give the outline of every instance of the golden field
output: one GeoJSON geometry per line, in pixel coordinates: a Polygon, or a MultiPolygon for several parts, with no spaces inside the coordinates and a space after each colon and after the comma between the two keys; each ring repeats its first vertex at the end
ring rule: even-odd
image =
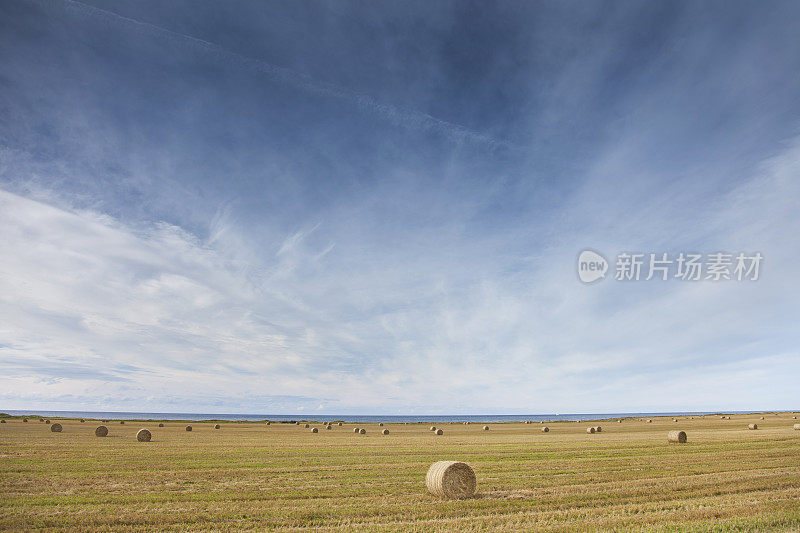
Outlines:
{"type": "Polygon", "coordinates": [[[666,418],[574,422],[549,422],[550,433],[541,433],[542,424],[494,423],[487,432],[478,424],[440,424],[445,435],[433,436],[427,424],[346,424],[315,433],[295,424],[222,422],[218,431],[212,422],[191,422],[193,432],[185,432],[186,422],[131,421],[107,423],[109,437],[94,437],[97,420],[50,419],[63,425],[63,433],[54,433],[37,418],[10,418],[0,426],[0,530],[233,530],[294,529],[394,531],[483,530],[750,530],[800,531],[800,431],[793,430],[793,413],[733,416],[729,421],[718,416],[666,418]],[[476,497],[465,500],[441,500],[429,495],[424,485],[427,468],[436,460],[460,460],[472,465],[478,480],[476,497]],[[668,430],[686,430],[688,444],[667,444],[668,430]],[[135,435],[143,427],[152,431],[152,442],[137,442],[135,435]],[[602,425],[602,434],[586,434],[587,426],[602,425]],[[367,428],[365,436],[352,433],[355,426],[367,428]],[[758,423],[758,430],[748,430],[749,423],[758,423]]]}

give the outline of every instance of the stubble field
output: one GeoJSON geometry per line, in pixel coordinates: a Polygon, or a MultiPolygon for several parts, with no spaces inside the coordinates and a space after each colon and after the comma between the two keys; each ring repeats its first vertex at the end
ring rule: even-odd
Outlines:
{"type": "Polygon", "coordinates": [[[541,433],[542,424],[503,423],[482,431],[482,424],[444,424],[442,436],[431,434],[428,424],[346,424],[312,433],[301,425],[224,422],[191,423],[193,432],[185,431],[186,422],[129,421],[107,423],[109,437],[94,437],[99,420],[50,419],[64,426],[60,434],[36,418],[11,418],[0,426],[0,530],[105,530],[142,531],[165,530],[248,530],[314,528],[325,530],[420,531],[453,530],[573,530],[600,529],[683,530],[800,530],[800,431],[793,430],[795,413],[759,415],[734,415],[727,421],[718,416],[667,418],[610,420],[589,422],[549,422],[550,433],[541,433]],[[436,460],[457,460],[469,463],[478,477],[477,496],[466,500],[441,500],[429,495],[425,487],[425,471],[436,460]],[[667,431],[680,428],[688,434],[687,444],[667,444],[667,431]],[[152,431],[152,442],[136,442],[136,432],[143,427],[152,431]],[[602,425],[602,433],[586,434],[587,426],[602,425]],[[367,428],[365,436],[353,433],[355,426],[367,428]],[[747,430],[748,423],[758,423],[758,430],[747,430]]]}

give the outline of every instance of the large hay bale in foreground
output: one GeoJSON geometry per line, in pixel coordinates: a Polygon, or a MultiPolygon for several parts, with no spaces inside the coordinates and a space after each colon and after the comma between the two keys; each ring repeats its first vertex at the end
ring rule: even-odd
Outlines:
{"type": "Polygon", "coordinates": [[[51,425],[51,432],[61,432],[62,430],[63,429],[61,424],[60,423],[56,423],[51,425]]]}
{"type": "Polygon", "coordinates": [[[3,418],[1,421],[0,419],[0,423],[5,424],[6,422],[5,418],[4,420],[3,418]]]}
{"type": "Polygon", "coordinates": [[[468,498],[474,495],[477,482],[474,472],[470,466],[463,462],[451,461],[439,461],[434,463],[430,466],[426,476],[426,486],[431,494],[442,498],[453,499],[461,499],[468,498]]]}
{"type": "Polygon", "coordinates": [[[187,425],[185,428],[185,431],[190,432],[192,431],[192,427],[191,425],[187,425]]]}
{"type": "Polygon", "coordinates": [[[436,435],[443,435],[443,431],[442,429],[438,429],[433,433],[436,435]]]}
{"type": "Polygon", "coordinates": [[[387,429],[383,429],[381,432],[382,435],[389,435],[389,430],[387,429]]]}
{"type": "Polygon", "coordinates": [[[359,434],[366,434],[366,430],[364,428],[360,428],[362,429],[359,429],[359,434]]]}
{"type": "Polygon", "coordinates": [[[541,428],[541,431],[546,433],[550,431],[549,427],[545,426],[541,428]]]}
{"type": "Polygon", "coordinates": [[[215,424],[214,429],[219,430],[221,428],[220,424],[215,424]]]}
{"type": "Polygon", "coordinates": [[[311,433],[318,433],[318,429],[317,427],[313,427],[312,429],[311,427],[311,433]]]}
{"type": "Polygon", "coordinates": [[[489,431],[489,427],[488,425],[484,425],[482,429],[485,431],[489,431]]]}
{"type": "Polygon", "coordinates": [[[151,432],[147,429],[142,428],[144,429],[140,429],[137,433],[137,441],[142,442],[149,442],[151,439],[151,432]]]}
{"type": "Polygon", "coordinates": [[[754,423],[752,423],[748,425],[748,429],[751,430],[756,430],[758,429],[758,425],[754,423]]]}
{"type": "Polygon", "coordinates": [[[95,436],[100,437],[106,437],[108,434],[108,428],[103,425],[99,425],[95,430],[95,436]]]}
{"type": "Polygon", "coordinates": [[[687,434],[683,431],[677,430],[673,430],[668,433],[668,443],[687,443],[687,434]]]}
{"type": "Polygon", "coordinates": [[[594,434],[596,430],[595,427],[588,427],[586,431],[586,432],[590,434],[594,434]]]}

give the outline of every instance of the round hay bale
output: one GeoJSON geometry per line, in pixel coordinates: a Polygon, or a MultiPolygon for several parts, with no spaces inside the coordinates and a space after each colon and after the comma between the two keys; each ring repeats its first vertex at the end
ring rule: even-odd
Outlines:
{"type": "Polygon", "coordinates": [[[307,429],[310,428],[310,424],[307,423],[303,426],[307,429]]]}
{"type": "Polygon", "coordinates": [[[530,422],[532,421],[527,420],[523,423],[528,424],[532,423],[530,422]]]}
{"type": "Polygon", "coordinates": [[[586,431],[586,432],[590,434],[594,434],[596,430],[595,427],[588,427],[586,431]]]}
{"type": "Polygon", "coordinates": [[[652,423],[652,419],[648,419],[647,422],[648,423],[652,423]]]}
{"type": "Polygon", "coordinates": [[[443,431],[442,429],[438,429],[434,432],[435,434],[436,435],[443,435],[443,431]]]}
{"type": "Polygon", "coordinates": [[[63,429],[61,424],[60,423],[56,423],[51,425],[51,432],[61,432],[62,430],[63,429]]]}
{"type": "Polygon", "coordinates": [[[389,430],[387,429],[383,429],[381,432],[382,435],[389,435],[389,430]]]}
{"type": "Polygon", "coordinates": [[[426,486],[432,495],[448,499],[465,499],[473,496],[475,492],[477,481],[474,472],[470,466],[463,462],[451,461],[439,461],[434,463],[430,466],[426,476],[426,486]]]}
{"type": "Polygon", "coordinates": [[[432,426],[428,429],[431,431],[435,431],[437,430],[436,426],[432,426]]]}
{"type": "Polygon", "coordinates": [[[761,420],[765,420],[765,417],[761,416],[763,417],[760,417],[761,420]]]}
{"type": "Polygon", "coordinates": [[[488,425],[484,425],[482,429],[485,431],[489,431],[489,427],[488,425]]]}
{"type": "Polygon", "coordinates": [[[366,434],[366,430],[364,428],[360,428],[362,429],[359,429],[359,434],[363,434],[362,435],[366,434]]]}
{"type": "Polygon", "coordinates": [[[673,430],[668,433],[668,443],[687,443],[687,434],[683,431],[677,430],[673,430]]]}
{"type": "Polygon", "coordinates": [[[271,423],[270,421],[266,421],[266,425],[268,426],[272,424],[271,423]]]}
{"type": "Polygon", "coordinates": [[[354,428],[354,433],[359,433],[360,429],[357,427],[354,428]]]}
{"type": "Polygon", "coordinates": [[[751,430],[756,430],[758,429],[758,425],[754,423],[752,423],[748,425],[748,429],[751,430]]]}
{"type": "Polygon", "coordinates": [[[214,429],[219,430],[221,428],[220,424],[215,424],[214,429]]]}
{"type": "Polygon", "coordinates": [[[191,425],[187,425],[185,428],[185,431],[190,432],[192,431],[192,427],[191,425]]]}
{"type": "Polygon", "coordinates": [[[85,419],[80,419],[81,424],[82,423],[85,423],[85,419]]]}
{"type": "Polygon", "coordinates": [[[98,437],[106,437],[108,434],[108,428],[103,425],[99,425],[95,430],[95,436],[98,437]]]}
{"type": "Polygon", "coordinates": [[[125,423],[125,421],[120,421],[119,423],[122,425],[126,424],[125,423]]]}
{"type": "Polygon", "coordinates": [[[379,423],[379,426],[382,426],[380,427],[384,426],[384,423],[380,422],[382,423],[379,423]]]}
{"type": "Polygon", "coordinates": [[[46,420],[45,423],[47,424],[51,424],[51,421],[50,420],[46,420]]]}
{"type": "Polygon", "coordinates": [[[318,429],[317,427],[313,427],[312,429],[311,427],[311,433],[318,433],[318,429]]]}
{"type": "Polygon", "coordinates": [[[142,428],[144,429],[140,429],[137,433],[137,441],[142,442],[149,442],[151,439],[151,432],[147,429],[142,428]]]}
{"type": "Polygon", "coordinates": [[[724,419],[723,420],[727,418],[724,416],[720,416],[720,419],[724,419]]]}
{"type": "Polygon", "coordinates": [[[550,431],[549,428],[550,427],[545,426],[541,428],[541,431],[546,433],[550,431]]]}
{"type": "Polygon", "coordinates": [[[338,422],[337,424],[339,427],[343,426],[343,423],[342,422],[338,422]]]}
{"type": "Polygon", "coordinates": [[[469,425],[470,423],[471,422],[468,421],[464,422],[464,425],[469,425]]]}
{"type": "Polygon", "coordinates": [[[602,432],[602,427],[600,426],[596,426],[595,429],[596,432],[598,433],[602,432]]]}
{"type": "Polygon", "coordinates": [[[27,423],[28,421],[28,419],[26,418],[22,420],[24,421],[22,422],[27,423]]]}
{"type": "Polygon", "coordinates": [[[1,421],[0,419],[0,423],[5,424],[6,422],[5,418],[4,420],[3,418],[1,421]]]}
{"type": "Polygon", "coordinates": [[[621,423],[622,423],[622,420],[619,420],[616,422],[621,423]]]}
{"type": "Polygon", "coordinates": [[[679,421],[675,418],[674,417],[672,421],[674,422],[678,422],[679,421]]]}
{"type": "Polygon", "coordinates": [[[164,424],[163,423],[159,423],[158,426],[159,427],[164,427],[164,424]]]}
{"type": "MultiPolygon", "coordinates": [[[[798,416],[793,416],[793,420],[794,418],[796,421],[797,417],[798,416]]],[[[24,421],[27,422],[27,420],[24,421]]]]}
{"type": "Polygon", "coordinates": [[[793,427],[794,430],[800,430],[800,424],[794,424],[793,427]]]}
{"type": "Polygon", "coordinates": [[[328,425],[324,428],[327,430],[332,430],[332,426],[330,425],[328,425]]]}

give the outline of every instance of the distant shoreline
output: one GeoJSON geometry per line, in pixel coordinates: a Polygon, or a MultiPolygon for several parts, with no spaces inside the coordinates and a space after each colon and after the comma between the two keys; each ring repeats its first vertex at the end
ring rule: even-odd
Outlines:
{"type": "Polygon", "coordinates": [[[352,423],[373,423],[377,422],[394,423],[438,423],[461,422],[488,423],[520,422],[528,420],[535,422],[544,421],[550,422],[588,420],[598,421],[624,418],[697,416],[727,414],[758,414],[793,413],[793,410],[715,411],[703,411],[685,412],[677,411],[655,412],[610,413],[529,414],[525,415],[355,415],[333,414],[296,414],[292,415],[260,414],[179,413],[92,411],[13,410],[12,410],[0,410],[0,412],[16,417],[25,416],[45,416],[53,418],[74,418],[143,421],[188,421],[263,422],[270,421],[278,423],[300,421],[306,422],[337,421],[352,423]]]}

